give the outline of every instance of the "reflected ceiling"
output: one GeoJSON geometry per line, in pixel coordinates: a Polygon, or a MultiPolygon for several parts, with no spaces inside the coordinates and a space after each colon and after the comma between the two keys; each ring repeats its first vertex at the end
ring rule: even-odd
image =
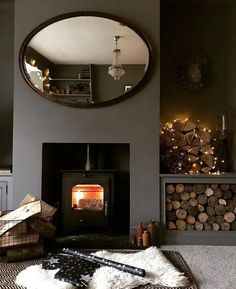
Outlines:
{"type": "Polygon", "coordinates": [[[112,52],[115,45],[114,40],[114,36],[118,35],[121,36],[118,45],[122,52],[122,64],[145,64],[147,60],[147,49],[145,44],[133,30],[126,26],[116,21],[109,19],[97,17],[82,16],[65,19],[54,23],[46,27],[34,36],[29,45],[48,59],[54,63],[59,64],[86,64],[90,63],[95,64],[107,64],[111,63],[113,55],[112,52]]]}

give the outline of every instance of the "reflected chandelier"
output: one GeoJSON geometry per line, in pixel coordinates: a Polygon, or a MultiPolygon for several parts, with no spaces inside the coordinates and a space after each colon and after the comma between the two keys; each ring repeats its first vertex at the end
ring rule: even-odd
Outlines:
{"type": "Polygon", "coordinates": [[[116,47],[113,51],[114,53],[114,57],[112,65],[108,68],[108,74],[110,74],[114,79],[115,80],[119,80],[121,76],[123,76],[125,74],[125,70],[122,67],[120,59],[121,50],[117,48],[117,43],[120,38],[120,36],[114,36],[115,44],[116,42],[116,47]]]}

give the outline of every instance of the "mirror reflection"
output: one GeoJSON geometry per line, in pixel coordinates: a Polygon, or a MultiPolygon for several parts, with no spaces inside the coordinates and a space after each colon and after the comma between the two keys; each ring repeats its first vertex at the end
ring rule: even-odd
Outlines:
{"type": "Polygon", "coordinates": [[[82,107],[87,106],[97,106],[109,104],[114,100],[116,102],[125,95],[128,95],[143,79],[148,69],[150,58],[150,49],[147,41],[137,32],[123,24],[106,17],[80,15],[58,20],[55,22],[43,25],[42,29],[37,29],[28,36],[24,42],[21,49],[21,70],[25,79],[31,87],[42,95],[52,100],[65,105],[82,107]]]}

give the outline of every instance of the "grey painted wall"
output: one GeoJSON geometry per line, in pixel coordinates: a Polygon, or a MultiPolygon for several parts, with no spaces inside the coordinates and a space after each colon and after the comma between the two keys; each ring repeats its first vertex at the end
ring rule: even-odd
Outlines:
{"type": "Polygon", "coordinates": [[[14,13],[13,0],[7,1],[0,1],[0,35],[1,39],[0,52],[0,85],[1,89],[0,98],[0,133],[1,137],[0,148],[0,167],[3,165],[7,165],[12,163],[12,135],[13,113],[13,98],[14,64],[14,13]]]}
{"type": "Polygon", "coordinates": [[[24,195],[29,192],[41,196],[42,142],[111,143],[130,143],[130,170],[131,226],[136,224],[138,220],[148,220],[152,218],[159,219],[158,163],[158,110],[159,88],[159,69],[156,65],[159,35],[159,0],[132,0],[128,1],[124,0],[45,0],[41,1],[35,0],[15,0],[15,64],[14,111],[13,173],[14,177],[12,207],[16,207],[24,195]],[[39,96],[28,87],[21,75],[17,64],[19,51],[22,41],[33,28],[49,18],[64,13],[83,10],[101,11],[119,16],[133,24],[147,36],[153,45],[154,51],[154,70],[151,78],[144,88],[133,97],[116,105],[95,109],[78,109],[62,106],[49,101],[39,96]]]}

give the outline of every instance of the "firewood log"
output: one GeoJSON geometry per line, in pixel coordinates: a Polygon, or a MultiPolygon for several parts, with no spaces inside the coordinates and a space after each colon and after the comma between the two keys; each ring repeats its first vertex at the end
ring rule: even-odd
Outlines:
{"type": "Polygon", "coordinates": [[[206,192],[204,192],[207,197],[209,197],[213,195],[214,193],[213,189],[209,187],[204,191],[206,192]]]}
{"type": "Polygon", "coordinates": [[[225,214],[226,210],[226,206],[221,205],[217,205],[215,208],[215,212],[217,216],[218,215],[219,217],[219,215],[223,216],[225,214]]]}
{"type": "Polygon", "coordinates": [[[197,199],[198,203],[202,205],[206,204],[208,200],[207,196],[202,194],[203,195],[199,195],[197,199]]]}
{"type": "Polygon", "coordinates": [[[211,188],[214,190],[218,188],[218,184],[211,184],[211,188]]]}
{"type": "Polygon", "coordinates": [[[193,206],[195,207],[190,207],[188,210],[189,215],[196,217],[199,213],[199,211],[197,207],[198,206],[193,206]]]}
{"type": "Polygon", "coordinates": [[[203,129],[199,129],[199,135],[202,140],[207,143],[211,142],[210,141],[210,133],[207,131],[203,129]]]}
{"type": "Polygon", "coordinates": [[[185,184],[185,191],[189,193],[191,193],[193,190],[193,186],[191,184],[187,184],[186,186],[185,184]]]}
{"type": "Polygon", "coordinates": [[[205,211],[205,207],[203,205],[199,204],[197,204],[197,207],[200,212],[204,212],[205,211]]]}
{"type": "Polygon", "coordinates": [[[176,228],[176,224],[174,222],[170,221],[168,222],[167,223],[167,229],[171,230],[175,230],[176,228]]]}
{"type": "Polygon", "coordinates": [[[200,152],[201,145],[201,141],[199,137],[195,138],[192,142],[191,146],[193,147],[197,147],[200,149],[198,149],[200,152]]]}
{"type": "Polygon", "coordinates": [[[50,238],[54,236],[56,231],[56,227],[52,224],[50,222],[46,222],[38,218],[34,218],[28,221],[29,225],[33,230],[37,232],[41,235],[45,237],[46,237],[50,238]]]}
{"type": "Polygon", "coordinates": [[[231,192],[232,190],[235,194],[236,192],[236,184],[231,184],[230,188],[231,186],[231,192]]]}
{"type": "Polygon", "coordinates": [[[196,193],[192,191],[190,194],[190,198],[195,199],[196,199],[197,194],[196,193]]]}
{"type": "Polygon", "coordinates": [[[236,231],[236,222],[232,222],[230,225],[232,230],[235,231],[236,231]]]}
{"type": "Polygon", "coordinates": [[[214,197],[218,199],[223,197],[223,191],[219,188],[213,189],[214,193],[213,194],[214,197]]]}
{"type": "Polygon", "coordinates": [[[182,209],[187,210],[189,209],[191,205],[190,205],[189,201],[181,201],[180,205],[182,209]]]}
{"type": "Polygon", "coordinates": [[[38,243],[39,239],[39,234],[34,232],[27,232],[29,233],[18,235],[12,235],[6,236],[4,235],[0,237],[0,248],[6,247],[10,247],[22,245],[29,244],[38,243]]]}
{"type": "Polygon", "coordinates": [[[181,193],[181,200],[186,201],[190,199],[190,194],[187,192],[185,191],[181,193]]]}
{"type": "Polygon", "coordinates": [[[178,146],[180,147],[188,145],[186,138],[184,138],[184,134],[182,137],[178,139],[177,147],[178,146]]]}
{"type": "Polygon", "coordinates": [[[184,146],[181,146],[181,149],[184,151],[189,152],[190,146],[188,145],[184,146]]]}
{"type": "Polygon", "coordinates": [[[188,144],[188,145],[192,145],[191,144],[195,136],[195,133],[192,131],[189,132],[184,135],[184,136],[188,144]]]}
{"type": "Polygon", "coordinates": [[[224,218],[225,222],[231,223],[235,221],[235,214],[231,212],[227,212],[224,214],[224,218]]]}
{"type": "Polygon", "coordinates": [[[208,216],[214,216],[215,214],[215,209],[212,207],[208,206],[206,209],[206,214],[207,212],[208,216]]]}
{"type": "Polygon", "coordinates": [[[236,195],[235,193],[232,197],[232,200],[235,201],[236,201],[236,195]]]}
{"type": "Polygon", "coordinates": [[[187,228],[185,228],[189,231],[195,230],[194,229],[194,225],[192,224],[187,224],[187,228]]]}
{"type": "Polygon", "coordinates": [[[223,198],[226,200],[228,200],[232,198],[232,192],[230,191],[224,191],[223,198]]]}
{"type": "Polygon", "coordinates": [[[167,195],[166,198],[166,202],[172,202],[171,197],[167,195]]]}
{"type": "Polygon", "coordinates": [[[179,130],[177,131],[183,132],[185,124],[185,122],[178,121],[174,121],[176,122],[173,122],[172,126],[174,130],[179,130]]]}
{"type": "Polygon", "coordinates": [[[41,206],[40,201],[36,201],[22,206],[11,212],[1,217],[0,218],[0,236],[2,235],[15,226],[28,218],[41,212],[41,206]]]}
{"type": "Polygon", "coordinates": [[[200,150],[200,152],[202,152],[204,154],[213,154],[214,152],[212,148],[209,144],[206,144],[202,146],[200,150]]]}
{"type": "Polygon", "coordinates": [[[207,167],[202,167],[201,170],[201,172],[205,173],[203,174],[208,174],[211,170],[213,168],[207,167]]]}
{"type": "Polygon", "coordinates": [[[195,222],[196,221],[194,216],[188,215],[186,218],[186,222],[189,224],[193,225],[195,222]]]}
{"type": "Polygon", "coordinates": [[[226,207],[227,211],[232,212],[234,212],[236,206],[236,202],[232,200],[227,200],[226,207]]]}
{"type": "Polygon", "coordinates": [[[189,199],[189,204],[194,207],[195,205],[196,207],[198,203],[197,199],[189,199]]]}
{"type": "Polygon", "coordinates": [[[225,199],[219,199],[218,202],[219,205],[224,205],[224,207],[227,203],[225,199]]]}
{"type": "Polygon", "coordinates": [[[7,232],[3,235],[6,236],[15,235],[26,234],[27,232],[27,225],[26,221],[23,221],[17,225],[13,227],[7,232]]]}
{"type": "Polygon", "coordinates": [[[20,206],[31,203],[31,202],[40,201],[41,209],[41,214],[40,214],[42,218],[49,218],[53,216],[57,210],[58,209],[54,207],[41,200],[37,197],[30,193],[28,193],[23,199],[20,204],[20,206]]]}
{"type": "Polygon", "coordinates": [[[200,194],[204,193],[204,192],[206,188],[207,187],[203,184],[194,184],[193,186],[193,190],[196,194],[200,194]]]}
{"type": "Polygon", "coordinates": [[[208,215],[204,212],[200,212],[198,216],[197,217],[199,221],[199,222],[204,223],[206,223],[208,219],[208,215]]]}
{"type": "Polygon", "coordinates": [[[216,217],[216,223],[220,224],[224,222],[224,217],[220,215],[219,215],[217,216],[216,217]]]}
{"type": "Polygon", "coordinates": [[[172,211],[173,207],[172,203],[168,202],[166,204],[166,211],[172,211]]]}
{"type": "Polygon", "coordinates": [[[203,230],[203,224],[198,221],[196,221],[195,224],[195,229],[199,231],[199,230],[203,230]]]}
{"type": "Polygon", "coordinates": [[[208,201],[208,205],[211,207],[216,207],[218,204],[218,199],[215,197],[213,196],[209,198],[208,201]]]}
{"type": "Polygon", "coordinates": [[[213,157],[212,155],[204,154],[205,155],[201,155],[200,158],[208,167],[212,168],[214,163],[213,162],[213,157]]]}
{"type": "Polygon", "coordinates": [[[198,159],[199,158],[190,154],[187,156],[188,161],[191,163],[195,163],[198,159]]]}
{"type": "Polygon", "coordinates": [[[189,153],[195,156],[197,156],[199,152],[200,146],[193,146],[195,147],[190,147],[188,151],[189,153]]]}
{"type": "Polygon", "coordinates": [[[176,212],[176,214],[177,218],[182,220],[186,219],[187,213],[187,211],[183,209],[178,209],[176,212]]]}
{"type": "Polygon", "coordinates": [[[198,173],[200,171],[201,167],[199,164],[195,163],[193,163],[190,169],[190,170],[194,175],[194,173],[198,173]]]}
{"type": "Polygon", "coordinates": [[[166,187],[166,191],[168,194],[172,194],[175,190],[175,188],[172,184],[168,184],[166,187]]]}
{"type": "Polygon", "coordinates": [[[177,231],[178,230],[185,230],[187,226],[186,222],[183,220],[178,219],[176,222],[177,231]]]}
{"type": "MultiPolygon", "coordinates": [[[[174,139],[179,140],[185,139],[184,138],[184,134],[182,132],[178,131],[173,131],[172,134],[174,139]]],[[[184,143],[187,144],[186,139],[184,143]]]]}
{"type": "Polygon", "coordinates": [[[176,200],[180,200],[180,193],[176,192],[174,192],[171,196],[171,198],[174,202],[176,200]]]}
{"type": "Polygon", "coordinates": [[[204,226],[204,230],[209,231],[211,231],[212,227],[210,223],[208,222],[207,222],[203,224],[204,226]]]}
{"type": "Polygon", "coordinates": [[[194,130],[197,126],[196,124],[188,120],[185,122],[185,125],[183,129],[184,132],[186,132],[194,130]]]}
{"type": "Polygon", "coordinates": [[[230,189],[230,185],[228,184],[221,184],[220,188],[222,189],[220,190],[227,191],[230,189]]]}
{"type": "Polygon", "coordinates": [[[171,212],[166,212],[166,215],[167,221],[175,221],[177,219],[175,211],[169,211],[171,212]]]}
{"type": "Polygon", "coordinates": [[[176,210],[180,208],[180,202],[178,201],[172,201],[172,205],[174,210],[176,210]]]}
{"type": "Polygon", "coordinates": [[[220,227],[222,231],[229,231],[230,229],[230,224],[226,222],[224,222],[220,224],[220,227]]]}
{"type": "Polygon", "coordinates": [[[25,195],[20,204],[20,206],[22,206],[29,203],[36,201],[39,201],[40,199],[32,194],[33,193],[29,193],[25,195]]]}
{"type": "Polygon", "coordinates": [[[185,187],[184,186],[183,184],[177,184],[175,187],[175,189],[177,193],[181,193],[184,192],[185,187]]]}
{"type": "Polygon", "coordinates": [[[161,135],[161,138],[165,140],[163,141],[167,144],[165,145],[172,146],[173,144],[173,140],[172,133],[167,131],[168,130],[166,130],[164,135],[161,135]]]}
{"type": "Polygon", "coordinates": [[[208,223],[211,224],[215,223],[216,221],[216,217],[214,216],[208,216],[208,223]]]}
{"type": "Polygon", "coordinates": [[[221,226],[217,223],[213,223],[212,226],[212,230],[215,231],[219,231],[220,227],[221,226]]]}

